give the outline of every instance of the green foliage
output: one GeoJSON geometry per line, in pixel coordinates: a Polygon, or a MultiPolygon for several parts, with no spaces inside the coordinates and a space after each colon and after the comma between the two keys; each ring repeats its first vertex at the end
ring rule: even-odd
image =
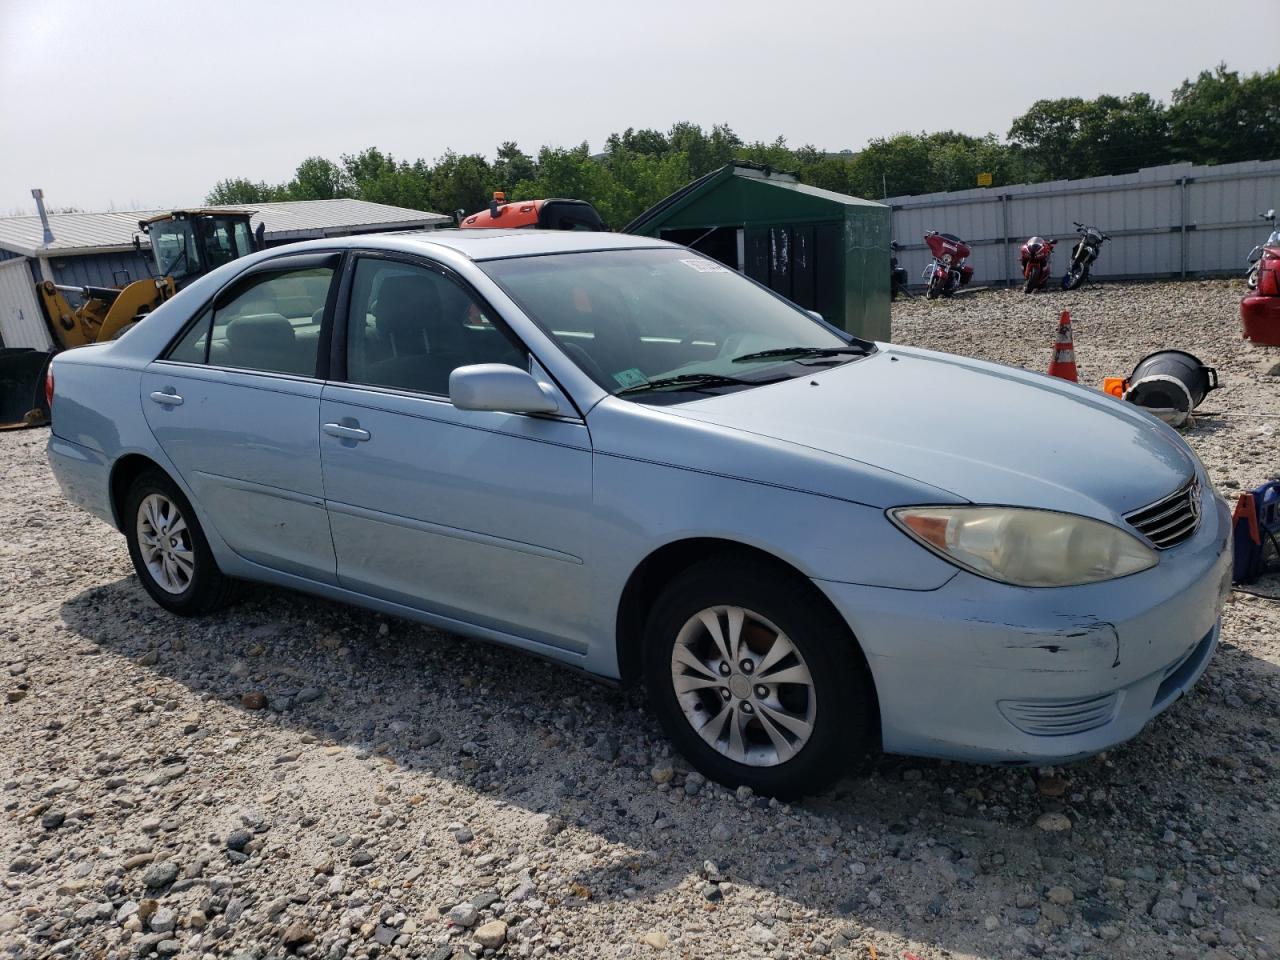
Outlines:
{"type": "Polygon", "coordinates": [[[298,166],[293,179],[285,188],[291,200],[322,200],[352,196],[352,183],[344,170],[333,162],[321,157],[309,157],[298,166]]]}
{"type": "Polygon", "coordinates": [[[1184,81],[1174,93],[1169,111],[1173,150],[1175,157],[1201,163],[1224,163],[1280,157],[1280,68],[1242,78],[1221,63],[1213,72],[1204,71],[1193,81],[1184,81]]]}
{"type": "Polygon", "coordinates": [[[242,205],[275,201],[285,199],[283,186],[273,186],[261,181],[255,183],[245,178],[229,178],[218,182],[205,198],[205,203],[213,205],[242,205]]]}
{"type": "Polygon", "coordinates": [[[1013,122],[1009,133],[1010,141],[1024,148],[1031,175],[1038,181],[1077,178],[1131,172],[1146,166],[1154,166],[1169,162],[1171,157],[1169,113],[1163,104],[1144,93],[1135,93],[1123,98],[1105,95],[1090,101],[1074,98],[1038,101],[1024,114],[1013,122]]]}
{"type": "Polygon", "coordinates": [[[236,177],[218,182],[206,202],[247,205],[277,200],[349,197],[449,214],[484,209],[493,191],[503,190],[510,200],[561,197],[589,200],[615,229],[687,183],[737,158],[797,174],[803,182],[832,191],[872,198],[974,188],[979,173],[991,173],[994,185],[1123,173],[1176,160],[1211,163],[1280,157],[1280,69],[1242,77],[1222,65],[1180,85],[1168,106],[1145,93],[1038,101],[1013,121],[1005,141],[992,134],[980,137],[955,132],[901,133],[871,140],[862,151],[826,152],[809,143],[792,149],[781,135],[771,141],[745,142],[726,124],[675,123],[668,131],[628,128],[607,138],[603,152],[593,155],[586,142],[574,147],[543,146],[534,158],[510,140],[498,147],[492,162],[482,155],[448,152],[433,162],[399,160],[375,147],[331,161],[320,156],[304,159],[289,182],[277,186],[236,177]]]}

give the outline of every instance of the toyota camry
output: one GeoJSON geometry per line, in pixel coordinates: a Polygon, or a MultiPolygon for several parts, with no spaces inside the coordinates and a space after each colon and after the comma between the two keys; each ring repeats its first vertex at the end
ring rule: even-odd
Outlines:
{"type": "Polygon", "coordinates": [[[63,352],[52,362],[50,459],[65,496],[123,532],[140,582],[157,604],[181,616],[213,612],[238,578],[309,592],[537,654],[620,683],[642,682],[661,726],[692,765],[719,782],[787,796],[815,791],[872,750],[1018,765],[1073,760],[1130,739],[1197,681],[1215,649],[1228,574],[1228,512],[1187,443],[1160,421],[1098,392],[1018,369],[850,336],[722,264],[670,243],[607,233],[448,231],[323,240],[264,251],[226,265],[191,285],[116,341],[63,352]]]}

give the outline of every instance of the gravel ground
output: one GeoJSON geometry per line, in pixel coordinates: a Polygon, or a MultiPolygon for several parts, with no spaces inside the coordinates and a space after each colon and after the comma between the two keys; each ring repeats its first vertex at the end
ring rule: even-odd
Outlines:
{"type": "MultiPolygon", "coordinates": [[[[7,697],[0,706],[0,953],[13,956],[368,957],[856,957],[1280,957],[1280,668],[1280,606],[1241,594],[1227,608],[1223,646],[1197,689],[1122,749],[1064,768],[1024,771],[884,757],[822,796],[790,807],[706,783],[672,754],[641,700],[524,656],[301,595],[249,587],[236,607],[206,621],[179,621],[152,605],[132,575],[122,537],[62,502],[44,461],[44,431],[0,434],[0,640],[7,697]]],[[[1235,286],[1208,283],[1105,287],[1072,294],[968,293],[949,302],[895,305],[898,340],[1044,369],[1059,308],[1071,307],[1084,381],[1126,372],[1148,350],[1182,345],[1221,370],[1223,385],[1186,433],[1227,495],[1275,475],[1280,381],[1262,374],[1280,358],[1238,339],[1235,286]]]]}

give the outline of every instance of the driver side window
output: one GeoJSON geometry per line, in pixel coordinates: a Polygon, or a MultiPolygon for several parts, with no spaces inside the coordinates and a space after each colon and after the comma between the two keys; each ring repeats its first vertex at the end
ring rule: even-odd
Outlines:
{"type": "Polygon", "coordinates": [[[347,334],[347,380],[353,384],[384,387],[448,397],[450,375],[456,367],[484,363],[503,363],[527,369],[527,353],[463,286],[442,272],[414,264],[366,257],[358,261],[353,279],[347,334]]]}

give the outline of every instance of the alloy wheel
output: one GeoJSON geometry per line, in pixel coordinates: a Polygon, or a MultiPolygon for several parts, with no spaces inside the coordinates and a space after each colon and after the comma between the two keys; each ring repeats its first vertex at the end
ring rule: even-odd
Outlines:
{"type": "Polygon", "coordinates": [[[182,594],[190,586],[195,570],[195,555],[190,532],[180,510],[173,500],[160,493],[150,493],[139,504],[137,518],[137,536],[138,546],[145,566],[156,585],[166,592],[175,595],[182,594]]]}
{"type": "Polygon", "coordinates": [[[780,628],[761,616],[741,606],[713,606],[697,612],[679,631],[671,655],[671,677],[676,697],[687,721],[708,745],[727,758],[746,765],[764,767],[785,763],[801,751],[813,733],[817,708],[813,675],[799,650],[780,628]]]}

